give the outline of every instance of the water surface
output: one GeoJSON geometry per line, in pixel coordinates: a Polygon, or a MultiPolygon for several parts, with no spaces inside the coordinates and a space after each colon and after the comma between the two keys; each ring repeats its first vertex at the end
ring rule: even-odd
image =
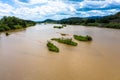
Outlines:
{"type": "Polygon", "coordinates": [[[62,29],[54,29],[53,26],[57,24],[46,24],[48,25],[40,24],[42,25],[37,25],[33,27],[30,27],[25,30],[9,31],[10,35],[6,37],[4,33],[0,33],[0,80],[120,80],[120,31],[116,29],[99,28],[95,27],[87,27],[81,26],[69,25],[66,27],[62,29]],[[92,36],[93,40],[92,42],[80,42],[75,40],[73,40],[79,44],[75,47],[62,44],[56,42],[52,42],[59,47],[60,51],[59,53],[49,52],[46,46],[47,40],[49,40],[54,37],[61,37],[60,33],[65,33],[70,35],[65,37],[67,37],[71,38],[73,34],[82,35],[88,35],[92,36]]]}

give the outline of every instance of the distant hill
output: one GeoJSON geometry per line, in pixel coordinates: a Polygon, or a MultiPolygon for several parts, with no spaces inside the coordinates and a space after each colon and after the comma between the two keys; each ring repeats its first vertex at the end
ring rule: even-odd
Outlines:
{"type": "Polygon", "coordinates": [[[47,19],[43,21],[39,21],[38,23],[57,23],[58,21],[57,20],[47,19]]]}
{"type": "Polygon", "coordinates": [[[87,17],[85,18],[94,19],[98,19],[103,17],[105,16],[89,16],[91,17],[87,17]]]}
{"type": "Polygon", "coordinates": [[[120,23],[120,12],[117,13],[113,15],[106,16],[98,20],[103,21],[103,23],[106,22],[111,22],[120,23]]]}
{"type": "Polygon", "coordinates": [[[63,24],[78,25],[93,26],[104,27],[109,28],[113,28],[120,29],[120,12],[119,12],[113,15],[106,16],[100,17],[102,16],[95,16],[83,18],[77,17],[72,17],[60,20],[54,20],[48,19],[42,22],[51,23],[56,23],[63,24]]]}
{"type": "Polygon", "coordinates": [[[73,17],[64,19],[58,21],[58,23],[63,24],[74,24],[78,25],[83,22],[84,22],[84,18],[76,17],[73,17]]]}
{"type": "Polygon", "coordinates": [[[73,24],[74,22],[78,22],[86,19],[99,19],[99,18],[102,18],[101,16],[91,16],[91,17],[81,18],[81,17],[70,17],[70,18],[61,19],[61,20],[52,20],[52,19],[47,19],[43,21],[40,21],[38,23],[61,23],[61,22],[65,22],[66,23],[67,22],[73,21],[73,24]],[[73,21],[74,20],[74,21],[73,21]]]}

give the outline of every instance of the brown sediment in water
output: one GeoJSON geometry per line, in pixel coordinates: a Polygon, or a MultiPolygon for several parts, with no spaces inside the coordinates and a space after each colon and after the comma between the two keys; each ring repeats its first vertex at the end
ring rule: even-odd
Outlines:
{"type": "MultiPolygon", "coordinates": [[[[41,24],[42,25],[37,25],[34,27],[27,28],[27,29],[23,31],[13,32],[8,32],[12,35],[6,36],[2,33],[0,39],[0,80],[119,80],[120,78],[120,49],[119,50],[120,46],[119,40],[120,42],[120,37],[117,35],[120,35],[120,31],[115,29],[98,28],[94,27],[75,26],[69,25],[67,27],[60,30],[58,29],[53,29],[54,24],[49,24],[45,25],[41,24]],[[57,34],[56,33],[56,32],[65,33],[73,35],[75,34],[80,35],[91,35],[94,40],[91,42],[80,42],[76,40],[73,40],[79,43],[79,45],[75,47],[70,46],[68,45],[60,44],[56,42],[54,42],[55,45],[59,47],[61,51],[57,54],[54,53],[47,50],[46,44],[47,40],[48,40],[54,37],[61,37],[61,35],[57,34]]],[[[71,36],[67,36],[65,37],[69,37],[71,36]]]]}

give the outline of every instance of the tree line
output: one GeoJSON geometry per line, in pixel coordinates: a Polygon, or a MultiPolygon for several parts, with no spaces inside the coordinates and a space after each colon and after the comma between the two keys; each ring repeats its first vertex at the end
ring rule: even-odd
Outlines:
{"type": "Polygon", "coordinates": [[[4,16],[4,17],[0,19],[0,32],[5,31],[17,29],[25,28],[30,26],[34,26],[36,23],[36,22],[29,20],[25,20],[12,16],[4,16]]]}
{"type": "Polygon", "coordinates": [[[106,16],[102,17],[98,16],[94,17],[83,18],[77,17],[73,17],[65,19],[59,20],[52,20],[48,19],[42,22],[45,23],[54,23],[65,24],[74,25],[78,25],[93,26],[104,27],[109,28],[113,28],[120,29],[120,12],[119,12],[113,15],[106,16]]]}

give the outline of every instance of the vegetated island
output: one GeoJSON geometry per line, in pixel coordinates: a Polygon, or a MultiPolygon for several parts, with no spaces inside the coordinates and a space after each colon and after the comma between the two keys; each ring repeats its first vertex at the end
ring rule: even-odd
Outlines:
{"type": "MultiPolygon", "coordinates": [[[[57,42],[69,45],[76,46],[79,44],[73,41],[72,42],[72,38],[65,38],[61,37],[63,38],[52,38],[51,40],[57,41],[57,42]]],[[[73,35],[74,39],[78,40],[79,41],[92,41],[92,37],[87,35],[85,36],[77,35],[73,35]]],[[[47,46],[49,50],[49,51],[58,52],[59,52],[59,48],[54,45],[54,44],[49,41],[48,40],[47,46]]]]}
{"type": "Polygon", "coordinates": [[[87,36],[75,35],[73,35],[74,39],[75,39],[79,41],[92,41],[92,37],[87,35],[87,36]]]}
{"type": "Polygon", "coordinates": [[[49,41],[47,42],[47,46],[49,50],[49,51],[58,52],[59,52],[59,48],[49,41]]]}
{"type": "Polygon", "coordinates": [[[58,41],[56,42],[63,43],[68,45],[77,46],[78,44],[76,42],[72,41],[72,37],[71,39],[67,38],[53,38],[50,40],[58,41]]]}
{"type": "Polygon", "coordinates": [[[51,20],[49,19],[48,21],[48,19],[44,21],[38,23],[45,23],[43,22],[48,23],[53,23],[62,24],[77,25],[92,26],[96,26],[100,27],[111,28],[120,29],[120,12],[117,13],[113,15],[106,16],[102,16],[104,17],[99,16],[85,17],[87,18],[73,17],[69,18],[60,20],[51,20]]]}
{"type": "Polygon", "coordinates": [[[0,20],[0,32],[11,30],[19,29],[28,27],[33,26],[37,23],[35,22],[30,20],[26,20],[20,19],[16,17],[12,16],[7,16],[9,17],[5,16],[0,20]]]}
{"type": "Polygon", "coordinates": [[[58,28],[59,29],[63,28],[63,26],[54,26],[54,28],[58,28]]]}
{"type": "Polygon", "coordinates": [[[56,28],[60,29],[66,27],[66,24],[62,24],[61,26],[55,26],[52,28],[56,28]]]}
{"type": "Polygon", "coordinates": [[[59,34],[62,36],[66,36],[68,34],[62,33],[59,34]]]}

